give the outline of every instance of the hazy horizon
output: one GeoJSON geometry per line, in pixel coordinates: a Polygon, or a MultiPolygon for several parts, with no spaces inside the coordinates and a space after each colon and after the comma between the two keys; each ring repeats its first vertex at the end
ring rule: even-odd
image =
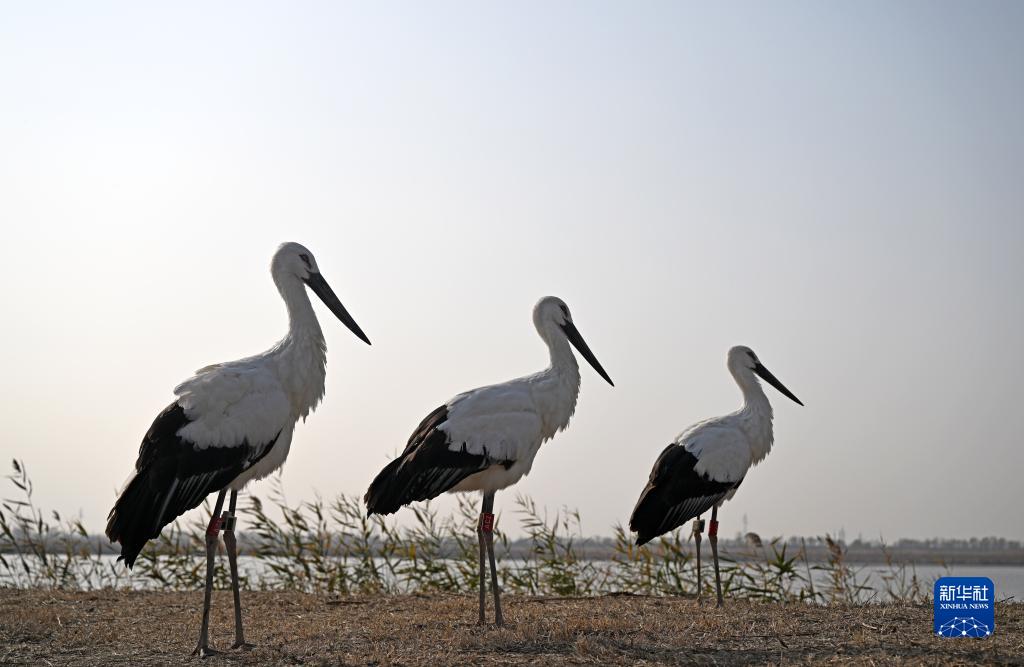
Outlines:
{"type": "Polygon", "coordinates": [[[141,438],[175,386],[199,367],[261,352],[284,334],[287,316],[267,270],[279,242],[304,243],[374,345],[367,348],[315,301],[329,349],[326,400],[297,431],[282,478],[290,499],[361,493],[426,414],[456,393],[541,370],[548,358],[531,322],[531,306],[546,293],[565,298],[580,330],[617,386],[609,388],[584,362],[578,407],[568,430],[543,446],[529,476],[496,498],[508,529],[517,491],[550,508],[579,508],[587,535],[607,535],[616,522],[625,523],[658,453],[687,425],[737,409],[741,397],[724,364],[729,346],[747,344],[807,406],[801,408],[766,386],[775,411],[775,447],[721,511],[723,535],[746,527],[764,536],[836,533],[891,538],[999,536],[1021,540],[1024,455],[1016,414],[1024,352],[1024,187],[1024,4],[1008,2],[737,3],[728,7],[690,3],[440,4],[176,4],[173,8],[104,3],[9,4],[0,9],[0,215],[6,235],[2,251],[3,457],[27,462],[41,507],[82,515],[90,531],[100,532],[117,490],[132,470],[141,438]]]}

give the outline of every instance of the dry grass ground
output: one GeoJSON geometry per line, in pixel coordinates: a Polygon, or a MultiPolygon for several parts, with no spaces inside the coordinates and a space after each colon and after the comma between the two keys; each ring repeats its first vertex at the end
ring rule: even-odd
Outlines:
{"type": "MultiPolygon", "coordinates": [[[[705,664],[709,665],[838,663],[871,664],[1024,664],[1024,604],[1003,604],[997,608],[997,634],[985,640],[946,640],[931,636],[931,609],[921,606],[830,607],[784,606],[730,601],[725,608],[698,607],[693,600],[626,596],[583,599],[506,598],[507,628],[475,627],[475,598],[451,595],[333,599],[295,593],[246,593],[247,638],[258,646],[250,652],[233,651],[207,660],[205,665],[294,664],[406,665],[625,664],[705,664]]],[[[198,630],[200,594],[127,592],[77,593],[0,590],[0,663],[43,665],[137,665],[198,664],[189,654],[198,630]]],[[[215,646],[227,647],[233,638],[230,594],[215,593],[211,640],[215,646]]]]}

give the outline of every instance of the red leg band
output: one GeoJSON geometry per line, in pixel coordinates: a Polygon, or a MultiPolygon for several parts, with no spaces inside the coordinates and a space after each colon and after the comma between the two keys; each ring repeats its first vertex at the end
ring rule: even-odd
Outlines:
{"type": "Polygon", "coordinates": [[[711,520],[708,533],[709,537],[717,537],[718,531],[719,522],[716,520],[711,520]]]}
{"type": "Polygon", "coordinates": [[[207,536],[217,537],[219,534],[222,526],[223,520],[221,517],[217,516],[218,517],[212,517],[205,534],[209,535],[207,536]]]}
{"type": "Polygon", "coordinates": [[[482,513],[480,521],[480,528],[483,533],[492,533],[493,531],[495,516],[491,513],[482,513]]]}

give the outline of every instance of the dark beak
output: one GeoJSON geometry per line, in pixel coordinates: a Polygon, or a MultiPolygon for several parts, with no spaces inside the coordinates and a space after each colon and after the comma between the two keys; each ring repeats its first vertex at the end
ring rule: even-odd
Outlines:
{"type": "Polygon", "coordinates": [[[805,405],[791,392],[769,371],[761,364],[758,363],[753,369],[756,374],[767,382],[784,395],[800,405],[805,405]]]}
{"type": "Polygon", "coordinates": [[[321,274],[317,272],[309,275],[305,282],[309,287],[348,329],[368,345],[371,343],[368,338],[345,308],[321,274]]]}
{"type": "Polygon", "coordinates": [[[561,326],[569,341],[603,379],[613,386],[614,384],[584,340],[576,327],[571,321],[568,321],[561,326]]]}

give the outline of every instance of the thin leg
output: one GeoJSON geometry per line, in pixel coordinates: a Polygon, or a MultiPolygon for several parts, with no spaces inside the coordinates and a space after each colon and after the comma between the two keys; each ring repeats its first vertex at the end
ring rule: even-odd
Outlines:
{"type": "Polygon", "coordinates": [[[210,647],[208,638],[209,620],[214,573],[214,562],[220,529],[222,521],[221,512],[223,505],[226,490],[222,490],[219,494],[206,532],[207,568],[201,629],[198,643],[192,654],[203,658],[219,653],[210,647]]]}
{"type": "Polygon", "coordinates": [[[477,528],[479,547],[479,615],[478,624],[482,626],[486,624],[485,608],[486,600],[486,565],[485,561],[486,555],[485,537],[483,528],[484,526],[484,515],[482,509],[477,528]]]}
{"type": "Polygon", "coordinates": [[[491,575],[491,584],[493,592],[495,611],[495,624],[499,627],[503,626],[503,617],[500,599],[500,590],[498,584],[496,568],[496,562],[493,545],[493,533],[487,533],[486,537],[488,554],[490,563],[491,575]]]}
{"type": "Polygon", "coordinates": [[[234,602],[235,624],[235,641],[231,648],[253,648],[252,644],[245,642],[244,637],[240,597],[237,557],[237,543],[235,535],[235,528],[236,518],[235,514],[238,492],[232,489],[229,499],[229,509],[223,514],[224,540],[229,561],[234,602]]]}
{"type": "Polygon", "coordinates": [[[697,576],[697,600],[698,604],[703,604],[702,593],[703,589],[701,567],[701,549],[702,533],[704,526],[704,522],[699,517],[693,521],[692,528],[692,532],[695,543],[697,576]]]}
{"type": "Polygon", "coordinates": [[[714,565],[717,600],[716,606],[721,607],[723,602],[717,545],[718,524],[717,517],[717,506],[712,509],[712,515],[708,532],[710,545],[712,550],[714,565]]]}
{"type": "Polygon", "coordinates": [[[496,566],[496,562],[493,545],[493,529],[494,519],[493,512],[494,492],[485,494],[483,503],[485,520],[484,527],[484,532],[490,565],[491,577],[491,585],[494,599],[495,615],[495,624],[499,627],[503,626],[503,618],[500,601],[500,590],[498,584],[496,566]]]}

